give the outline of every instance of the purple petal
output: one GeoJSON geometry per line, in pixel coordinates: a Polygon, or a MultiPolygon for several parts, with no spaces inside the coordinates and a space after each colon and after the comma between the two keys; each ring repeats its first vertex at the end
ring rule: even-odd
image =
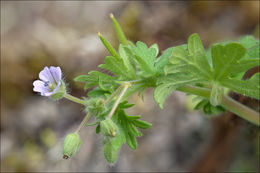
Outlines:
{"type": "Polygon", "coordinates": [[[52,95],[54,93],[52,92],[45,92],[40,94],[43,96],[47,96],[47,97],[52,95]]]}
{"type": "Polygon", "coordinates": [[[33,82],[33,87],[34,85],[33,91],[38,92],[49,92],[49,88],[44,86],[44,82],[39,80],[37,80],[33,82]]]}
{"type": "Polygon", "coordinates": [[[57,83],[61,80],[62,74],[60,67],[55,67],[51,66],[50,69],[50,71],[52,75],[57,83]]]}
{"type": "Polygon", "coordinates": [[[48,67],[45,67],[39,74],[39,78],[44,81],[46,82],[49,81],[53,84],[54,83],[54,79],[48,67]]]}

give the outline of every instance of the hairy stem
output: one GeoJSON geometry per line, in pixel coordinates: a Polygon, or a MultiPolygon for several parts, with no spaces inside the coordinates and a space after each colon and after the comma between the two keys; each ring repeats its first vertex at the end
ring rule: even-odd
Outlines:
{"type": "Polygon", "coordinates": [[[126,83],[123,85],[124,87],[118,98],[114,104],[108,116],[109,118],[113,118],[112,117],[115,111],[123,96],[127,90],[130,86],[130,84],[128,83],[126,83]]]}
{"type": "Polygon", "coordinates": [[[88,112],[86,116],[84,118],[79,126],[75,132],[75,133],[79,133],[82,128],[87,122],[91,116],[92,115],[88,112]]]}
{"type": "MultiPolygon", "coordinates": [[[[240,117],[258,126],[260,125],[259,117],[260,119],[259,113],[240,103],[229,97],[230,96],[223,95],[222,99],[221,100],[221,105],[226,109],[234,113],[240,117]]],[[[199,87],[193,86],[187,86],[189,85],[183,87],[177,88],[177,90],[184,92],[201,96],[208,99],[210,98],[210,94],[211,90],[206,88],[199,87]]]]}
{"type": "Polygon", "coordinates": [[[240,117],[254,124],[259,126],[260,124],[260,117],[259,113],[240,103],[229,97],[225,95],[222,97],[221,104],[222,106],[228,110],[234,113],[240,117]]]}
{"type": "Polygon", "coordinates": [[[185,86],[177,88],[177,90],[188,93],[198,95],[204,97],[208,99],[210,98],[210,94],[211,90],[209,89],[200,87],[192,86],[186,85],[188,86],[185,86]]]}
{"type": "Polygon", "coordinates": [[[78,98],[66,93],[64,96],[65,98],[73,102],[78,103],[84,105],[86,105],[86,102],[83,100],[78,98]]]}
{"type": "Polygon", "coordinates": [[[120,85],[116,90],[116,91],[112,93],[112,95],[103,103],[107,104],[120,92],[123,87],[123,85],[120,85]]]}

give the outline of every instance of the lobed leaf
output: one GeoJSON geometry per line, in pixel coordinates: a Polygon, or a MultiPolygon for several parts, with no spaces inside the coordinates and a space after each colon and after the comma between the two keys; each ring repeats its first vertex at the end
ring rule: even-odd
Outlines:
{"type": "Polygon", "coordinates": [[[132,78],[136,78],[136,70],[134,64],[135,66],[133,59],[132,57],[131,59],[131,53],[128,48],[127,46],[120,44],[119,47],[119,53],[120,59],[121,57],[126,67],[126,69],[124,69],[134,77],[132,78]]]}
{"type": "Polygon", "coordinates": [[[107,56],[104,61],[105,61],[106,64],[102,64],[98,66],[101,67],[99,68],[106,69],[112,72],[119,77],[127,79],[131,79],[135,78],[135,75],[131,73],[130,73],[126,70],[127,68],[124,63],[123,59],[119,58],[121,59],[111,56],[107,56]]]}
{"type": "Polygon", "coordinates": [[[232,67],[239,65],[239,60],[245,55],[246,51],[246,49],[241,45],[237,43],[229,43],[224,46],[220,44],[219,44],[212,46],[211,50],[214,73],[214,80],[217,81],[222,79],[223,78],[230,76],[230,74],[233,74],[234,76],[234,73],[232,73],[232,67]]]}
{"type": "Polygon", "coordinates": [[[184,73],[198,77],[206,81],[211,79],[211,71],[209,63],[206,56],[206,52],[205,51],[198,35],[199,34],[192,34],[188,39],[187,49],[186,51],[185,45],[174,47],[173,48],[172,54],[169,58],[169,63],[170,61],[171,65],[168,65],[166,69],[165,68],[167,74],[170,73],[175,73],[176,71],[184,73]]]}
{"type": "Polygon", "coordinates": [[[244,58],[248,59],[253,58],[258,58],[259,60],[260,51],[260,47],[259,49],[260,44],[259,43],[259,39],[256,39],[252,36],[249,35],[247,36],[242,37],[237,41],[247,49],[246,54],[244,58]]]}
{"type": "Polygon", "coordinates": [[[198,82],[202,79],[191,76],[188,76],[181,73],[176,73],[167,76],[163,76],[159,78],[158,77],[157,84],[160,84],[155,88],[154,93],[154,98],[160,108],[163,108],[163,105],[167,97],[177,88],[184,85],[193,84],[198,82]]]}
{"type": "Polygon", "coordinates": [[[259,72],[255,74],[249,79],[247,80],[241,80],[229,78],[225,78],[221,80],[221,84],[226,87],[229,88],[235,92],[245,95],[246,95],[253,98],[260,99],[260,74],[259,72]]]}
{"type": "Polygon", "coordinates": [[[156,60],[155,65],[156,70],[159,74],[163,73],[163,70],[165,66],[169,63],[168,60],[168,59],[171,55],[173,50],[173,48],[169,48],[165,50],[160,57],[156,60]]]}
{"type": "Polygon", "coordinates": [[[84,88],[86,89],[93,86],[98,85],[101,83],[104,84],[114,84],[114,80],[117,78],[111,76],[98,71],[92,71],[87,74],[89,75],[80,75],[73,79],[75,80],[74,81],[87,83],[86,84],[84,88]]]}
{"type": "Polygon", "coordinates": [[[127,115],[124,109],[130,107],[128,103],[127,105],[127,101],[123,101],[125,102],[121,102],[118,106],[115,113],[112,118],[119,128],[119,130],[122,134],[123,138],[122,137],[122,141],[125,141],[131,149],[136,150],[138,144],[137,143],[136,137],[142,136],[142,133],[138,131],[136,127],[142,128],[145,129],[149,128],[152,125],[148,123],[140,120],[137,120],[141,117],[139,116],[131,116],[127,115]]]}
{"type": "Polygon", "coordinates": [[[138,41],[135,46],[130,47],[132,53],[138,64],[139,68],[145,72],[150,74],[154,74],[155,73],[155,69],[154,65],[156,58],[158,54],[158,47],[156,44],[151,46],[150,48],[147,47],[145,43],[138,41]]]}

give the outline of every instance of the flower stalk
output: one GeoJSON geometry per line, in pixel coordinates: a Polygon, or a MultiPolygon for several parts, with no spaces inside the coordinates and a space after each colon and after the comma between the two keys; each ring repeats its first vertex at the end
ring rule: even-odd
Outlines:
{"type": "Polygon", "coordinates": [[[64,99],[65,98],[73,102],[78,103],[84,105],[86,105],[86,102],[83,100],[73,96],[67,93],[64,95],[64,99]]]}
{"type": "Polygon", "coordinates": [[[123,87],[123,89],[118,98],[114,104],[109,114],[108,113],[108,118],[112,118],[113,115],[115,111],[123,96],[127,90],[131,85],[130,83],[126,83],[122,85],[123,87]]]}
{"type": "Polygon", "coordinates": [[[116,91],[112,93],[112,95],[103,103],[108,104],[118,93],[119,95],[119,93],[123,87],[123,85],[120,85],[116,90],[116,91]]]}
{"type": "Polygon", "coordinates": [[[82,128],[87,122],[91,116],[92,115],[88,112],[86,116],[84,118],[79,126],[75,132],[75,133],[79,133],[82,128]]]}

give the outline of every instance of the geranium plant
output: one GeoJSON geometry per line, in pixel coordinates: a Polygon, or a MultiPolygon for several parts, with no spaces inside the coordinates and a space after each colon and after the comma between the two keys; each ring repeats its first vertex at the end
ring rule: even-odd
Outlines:
{"type": "Polygon", "coordinates": [[[224,111],[230,111],[249,122],[259,126],[259,113],[252,109],[238,102],[230,97],[228,93],[233,92],[254,98],[260,100],[259,72],[255,74],[250,78],[246,80],[241,79],[249,69],[259,66],[260,62],[259,57],[259,40],[251,36],[246,36],[242,37],[236,41],[231,41],[213,44],[206,52],[198,34],[192,34],[188,39],[186,44],[171,47],[167,49],[158,57],[159,49],[157,43],[149,47],[144,43],[140,41],[134,44],[126,38],[120,26],[112,14],[110,16],[113,22],[120,44],[118,50],[112,47],[110,43],[98,32],[98,36],[111,55],[106,57],[103,64],[99,65],[99,68],[107,70],[111,75],[97,71],[91,71],[86,75],[81,75],[76,77],[74,81],[86,83],[84,89],[93,88],[87,95],[81,98],[77,98],[71,95],[66,92],[66,86],[62,78],[62,73],[60,67],[46,67],[40,72],[39,76],[40,80],[37,80],[33,83],[35,92],[40,92],[42,96],[46,96],[55,100],[66,98],[72,101],[83,105],[87,114],[77,129],[66,137],[64,143],[64,158],[67,159],[75,155],[80,148],[81,142],[79,132],[83,126],[96,126],[96,133],[103,136],[103,144],[104,156],[110,165],[116,162],[118,153],[122,145],[126,143],[131,149],[136,150],[138,144],[136,138],[143,135],[138,129],[146,129],[150,127],[150,123],[140,120],[141,115],[128,115],[125,110],[135,105],[129,104],[127,100],[130,96],[137,92],[142,96],[146,88],[154,88],[154,99],[162,109],[166,98],[175,91],[180,91],[188,94],[195,95],[198,102],[194,109],[201,109],[208,114],[217,114],[224,111]],[[88,119],[92,116],[96,119],[93,123],[87,124],[88,119]]]}

